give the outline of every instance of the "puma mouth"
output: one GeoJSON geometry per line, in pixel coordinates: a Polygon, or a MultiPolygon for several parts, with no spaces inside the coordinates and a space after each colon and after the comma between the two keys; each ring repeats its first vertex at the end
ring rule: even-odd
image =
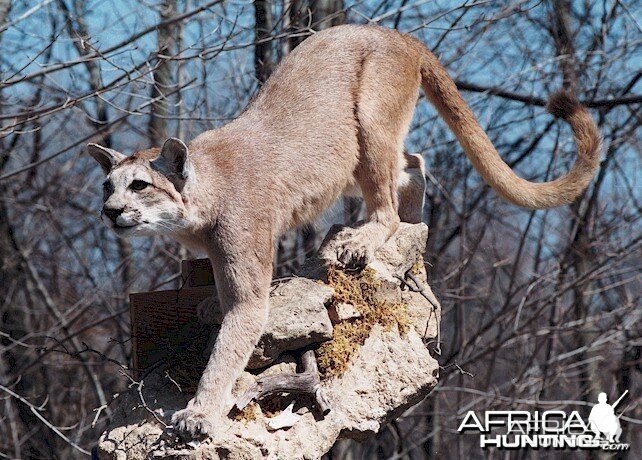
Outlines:
{"type": "Polygon", "coordinates": [[[114,223],[112,226],[112,228],[115,232],[120,233],[124,233],[129,231],[141,225],[137,223],[129,225],[122,225],[114,223]]]}

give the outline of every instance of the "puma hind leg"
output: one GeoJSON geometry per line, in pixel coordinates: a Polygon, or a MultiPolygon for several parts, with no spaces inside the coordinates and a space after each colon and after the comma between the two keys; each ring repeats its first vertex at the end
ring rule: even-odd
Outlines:
{"type": "Polygon", "coordinates": [[[426,185],[424,163],[421,155],[403,153],[406,167],[401,171],[393,164],[389,162],[378,163],[374,166],[367,164],[360,164],[355,177],[356,183],[351,183],[344,192],[345,196],[363,197],[368,211],[368,220],[357,228],[345,228],[335,237],[332,248],[325,248],[335,253],[326,255],[336,259],[345,266],[363,266],[371,260],[374,253],[396,230],[400,221],[411,223],[422,223],[426,185]],[[387,170],[390,174],[380,174],[387,170]]]}
{"type": "Polygon", "coordinates": [[[362,127],[361,142],[362,150],[359,162],[355,170],[354,179],[366,204],[367,212],[367,220],[356,228],[344,228],[335,237],[331,248],[326,249],[335,252],[334,256],[343,266],[356,267],[365,265],[371,261],[376,250],[383,245],[396,230],[400,221],[397,209],[398,205],[397,182],[400,170],[403,165],[401,161],[401,147],[396,137],[387,130],[369,130],[362,127]]]}
{"type": "Polygon", "coordinates": [[[398,182],[398,188],[399,206],[398,213],[402,222],[413,223],[422,223],[426,184],[424,162],[423,157],[419,154],[412,154],[404,153],[404,157],[406,161],[406,167],[401,173],[398,182]]]}
{"type": "MultiPolygon", "coordinates": [[[[348,266],[362,266],[371,261],[376,250],[380,248],[397,229],[400,221],[399,209],[398,182],[402,171],[406,165],[403,154],[403,143],[407,134],[418,95],[419,75],[415,69],[400,68],[392,68],[384,54],[372,53],[367,55],[363,62],[359,81],[360,86],[355,98],[355,116],[357,123],[359,146],[359,160],[354,172],[354,180],[360,189],[367,208],[367,217],[365,223],[355,228],[345,228],[336,237],[336,256],[339,262],[348,266]]],[[[398,49],[398,53],[405,53],[404,49],[398,49]]]]}
{"type": "Polygon", "coordinates": [[[397,211],[397,200],[396,179],[392,173],[380,174],[383,169],[381,163],[378,167],[378,172],[369,164],[363,164],[358,167],[356,177],[367,208],[367,220],[356,228],[344,228],[336,237],[336,255],[339,262],[346,266],[363,266],[372,260],[375,251],[384,244],[387,240],[396,230],[400,221],[397,211]]]}
{"type": "MultiPolygon", "coordinates": [[[[423,209],[425,201],[426,183],[424,162],[423,157],[419,154],[414,154],[404,153],[404,157],[406,162],[406,166],[400,173],[397,186],[398,190],[398,213],[401,221],[409,223],[420,223],[423,219],[423,209]]],[[[363,195],[356,181],[350,183],[343,192],[343,196],[354,198],[363,198],[363,195]]]]}
{"type": "Polygon", "coordinates": [[[369,218],[361,227],[346,229],[337,238],[341,243],[337,256],[339,261],[347,265],[360,265],[368,263],[374,253],[396,230],[400,221],[414,224],[422,222],[424,201],[426,185],[424,163],[421,155],[403,153],[406,167],[399,173],[396,182],[394,179],[384,185],[374,183],[372,172],[365,167],[366,171],[358,181],[360,186],[362,196],[366,202],[369,218]]]}

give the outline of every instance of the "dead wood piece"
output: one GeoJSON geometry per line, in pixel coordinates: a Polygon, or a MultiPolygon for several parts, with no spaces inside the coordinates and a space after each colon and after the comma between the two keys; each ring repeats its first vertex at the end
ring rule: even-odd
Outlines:
{"type": "Polygon", "coordinates": [[[279,393],[302,394],[307,394],[313,397],[317,408],[324,416],[328,414],[331,409],[328,401],[324,394],[322,387],[315,356],[313,350],[306,350],[302,356],[303,372],[295,374],[280,374],[261,378],[236,401],[235,405],[238,410],[242,410],[253,400],[258,400],[268,395],[279,393]]]}

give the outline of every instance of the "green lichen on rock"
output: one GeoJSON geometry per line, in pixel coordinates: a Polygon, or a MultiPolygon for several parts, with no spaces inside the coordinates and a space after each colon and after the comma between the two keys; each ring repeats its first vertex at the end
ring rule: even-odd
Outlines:
{"type": "Polygon", "coordinates": [[[352,305],[361,313],[361,317],[339,323],[334,325],[332,340],[323,343],[316,351],[317,360],[321,373],[324,378],[339,376],[347,370],[350,360],[369,336],[371,331],[375,324],[381,325],[385,331],[390,331],[395,325],[401,335],[405,336],[410,326],[411,321],[404,303],[393,303],[380,299],[377,293],[381,283],[376,279],[374,270],[367,268],[358,272],[350,272],[331,266],[328,271],[328,284],[333,287],[334,293],[331,303],[347,303],[352,305]]]}

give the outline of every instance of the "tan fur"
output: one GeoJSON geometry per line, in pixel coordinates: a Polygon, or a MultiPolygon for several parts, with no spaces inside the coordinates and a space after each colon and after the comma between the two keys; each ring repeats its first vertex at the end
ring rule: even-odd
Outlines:
{"type": "Polygon", "coordinates": [[[569,175],[547,184],[533,184],[517,177],[500,158],[442,66],[423,44],[407,36],[380,27],[340,26],[313,35],[286,57],[244,113],[237,119],[219,130],[206,131],[187,145],[170,138],[161,149],[140,152],[126,159],[119,153],[91,144],[88,149],[108,173],[103,220],[121,235],[168,234],[190,246],[206,250],[214,268],[219,301],[227,312],[216,344],[193,401],[172,417],[178,429],[193,434],[213,432],[217,418],[228,410],[231,387],[245,366],[266,322],[274,239],[291,227],[310,221],[343,193],[361,193],[368,207],[367,222],[338,236],[344,242],[336,258],[346,264],[365,263],[396,229],[400,220],[420,221],[425,182],[421,157],[403,154],[403,144],[417,99],[420,85],[445,119],[482,177],[505,198],[523,206],[541,208],[570,202],[584,189],[597,167],[600,139],[592,119],[580,106],[557,103],[555,110],[569,121],[578,141],[580,158],[569,175]]]}

